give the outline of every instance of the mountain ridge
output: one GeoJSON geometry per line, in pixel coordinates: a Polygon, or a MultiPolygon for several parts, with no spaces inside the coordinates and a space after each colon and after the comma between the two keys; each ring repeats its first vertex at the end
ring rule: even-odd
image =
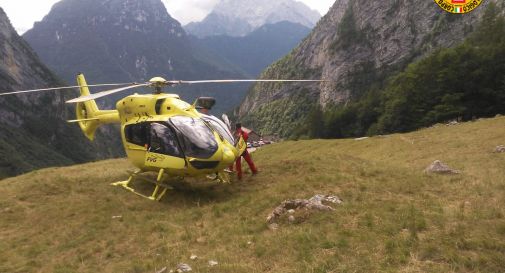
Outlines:
{"type": "Polygon", "coordinates": [[[197,44],[208,49],[213,55],[217,55],[240,67],[251,77],[257,78],[261,71],[274,61],[288,53],[302,41],[310,31],[310,29],[300,24],[287,21],[282,21],[277,23],[264,25],[243,37],[233,37],[225,35],[211,36],[203,38],[192,38],[193,44],[197,44]]]}
{"type": "MultiPolygon", "coordinates": [[[[167,79],[188,80],[230,78],[243,78],[241,71],[235,71],[216,58],[197,52],[179,22],[170,16],[161,0],[144,0],[140,1],[120,0],[103,1],[95,0],[84,2],[77,0],[62,0],[56,4],[44,19],[23,35],[45,63],[64,79],[74,83],[76,73],[83,72],[90,83],[129,82],[142,82],[158,75],[167,79]]],[[[189,88],[175,88],[172,92],[182,91],[181,98],[192,101],[199,96],[215,96],[218,101],[215,110],[218,112],[227,110],[238,103],[245,91],[227,95],[223,90],[231,92],[233,89],[227,86],[206,85],[189,88]]],[[[118,95],[106,99],[110,107],[114,105],[118,95]]]]}
{"type": "Polygon", "coordinates": [[[200,38],[211,36],[223,35],[234,36],[244,36],[266,24],[272,24],[284,21],[301,24],[309,28],[313,28],[321,16],[317,11],[311,9],[303,3],[291,0],[267,1],[269,0],[254,1],[254,2],[242,0],[221,0],[214,8],[209,15],[200,22],[193,22],[184,26],[185,30],[189,33],[200,38]]]}

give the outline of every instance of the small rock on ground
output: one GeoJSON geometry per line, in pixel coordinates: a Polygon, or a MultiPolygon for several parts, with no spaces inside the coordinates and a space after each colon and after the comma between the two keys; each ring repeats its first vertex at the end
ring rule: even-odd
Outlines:
{"type": "Polygon", "coordinates": [[[333,207],[325,205],[321,202],[326,201],[335,204],[341,204],[342,200],[336,196],[324,195],[320,195],[318,194],[309,199],[302,199],[286,200],[283,202],[270,213],[267,218],[267,223],[270,223],[269,228],[273,230],[277,229],[279,227],[276,225],[274,226],[276,220],[280,217],[286,213],[292,214],[293,210],[301,209],[312,210],[331,211],[335,210],[333,207]]]}
{"type": "Polygon", "coordinates": [[[192,268],[187,264],[182,263],[177,265],[177,272],[180,273],[184,272],[188,272],[192,271],[192,268]]]}
{"type": "Polygon", "coordinates": [[[505,145],[499,145],[501,146],[497,146],[495,149],[495,153],[505,153],[505,145]]]}
{"type": "Polygon", "coordinates": [[[214,260],[209,260],[208,264],[210,265],[208,266],[212,266],[210,267],[218,265],[218,262],[214,260]]]}
{"type": "Polygon", "coordinates": [[[451,169],[448,165],[445,164],[438,160],[436,160],[429,166],[424,170],[425,173],[429,173],[448,174],[457,174],[461,173],[460,171],[451,169]]]}

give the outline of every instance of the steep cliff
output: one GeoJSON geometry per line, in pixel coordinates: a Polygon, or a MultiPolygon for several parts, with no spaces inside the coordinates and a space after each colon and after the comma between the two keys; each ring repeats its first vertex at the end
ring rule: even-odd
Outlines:
{"type": "MultiPolygon", "coordinates": [[[[49,13],[42,21],[35,24],[33,29],[26,32],[23,36],[39,55],[43,61],[61,77],[70,82],[74,82],[77,72],[84,72],[89,82],[96,83],[146,81],[155,76],[161,76],[167,79],[181,79],[185,80],[242,77],[241,73],[234,70],[211,56],[205,55],[194,49],[187,35],[179,23],[169,15],[161,0],[142,0],[138,1],[126,0],[92,0],[88,1],[74,0],[62,0],[54,5],[49,13]]],[[[191,100],[200,95],[214,95],[218,100],[218,107],[226,109],[238,104],[242,94],[228,96],[223,92],[214,92],[222,89],[215,86],[201,86],[185,90],[184,97],[191,100]]]]}
{"type": "MultiPolygon", "coordinates": [[[[30,170],[49,166],[66,165],[121,154],[119,145],[108,146],[104,138],[93,144],[84,138],[78,127],[68,124],[64,121],[73,116],[72,109],[64,105],[65,98],[77,94],[71,90],[69,94],[59,93],[43,93],[0,97],[0,178],[21,173],[30,170]]],[[[0,92],[57,86],[64,84],[42,63],[34,52],[12,27],[4,11],[0,8],[0,72],[0,92]]]]}
{"type": "Polygon", "coordinates": [[[237,115],[263,133],[276,133],[286,137],[297,127],[313,106],[319,105],[324,108],[333,105],[344,104],[363,95],[369,88],[382,86],[386,78],[403,69],[411,62],[424,57],[438,49],[450,47],[458,44],[473,31],[488,4],[494,1],[502,11],[505,3],[495,0],[486,1],[478,9],[469,14],[461,15],[448,14],[442,10],[432,1],[409,1],[405,0],[383,1],[360,1],[337,0],[327,15],[322,18],[313,31],[294,51],[265,70],[262,75],[263,78],[300,78],[323,79],[329,81],[321,84],[256,84],[237,111],[237,115]]]}

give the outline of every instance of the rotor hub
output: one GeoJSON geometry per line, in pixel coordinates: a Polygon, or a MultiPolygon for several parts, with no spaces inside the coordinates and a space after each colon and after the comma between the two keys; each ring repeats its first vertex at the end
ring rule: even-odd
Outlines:
{"type": "Polygon", "coordinates": [[[161,77],[155,77],[151,79],[150,78],[149,82],[152,87],[154,87],[155,91],[156,94],[160,94],[162,92],[161,88],[168,85],[168,81],[161,77]]]}

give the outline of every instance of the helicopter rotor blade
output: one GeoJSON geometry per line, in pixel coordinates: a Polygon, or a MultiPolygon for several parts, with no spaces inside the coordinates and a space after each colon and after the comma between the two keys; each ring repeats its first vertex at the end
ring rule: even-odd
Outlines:
{"type": "Polygon", "coordinates": [[[264,79],[260,80],[254,79],[231,79],[229,80],[208,80],[188,81],[167,81],[171,84],[192,84],[213,83],[230,83],[249,82],[327,82],[324,80],[280,80],[264,79]]]}
{"type": "Polygon", "coordinates": [[[81,86],[74,86],[56,87],[52,88],[36,89],[19,91],[9,92],[2,92],[1,91],[0,96],[12,95],[17,94],[27,93],[40,92],[46,91],[61,90],[78,88],[83,87],[96,87],[111,86],[115,86],[130,85],[133,83],[112,83],[110,84],[100,84],[81,86]]]}
{"type": "Polygon", "coordinates": [[[83,96],[70,100],[66,101],[66,103],[77,103],[92,100],[106,96],[116,93],[140,87],[148,86],[151,84],[149,83],[145,83],[141,84],[135,84],[130,86],[118,88],[110,90],[108,90],[96,93],[87,96],[83,96]]]}

